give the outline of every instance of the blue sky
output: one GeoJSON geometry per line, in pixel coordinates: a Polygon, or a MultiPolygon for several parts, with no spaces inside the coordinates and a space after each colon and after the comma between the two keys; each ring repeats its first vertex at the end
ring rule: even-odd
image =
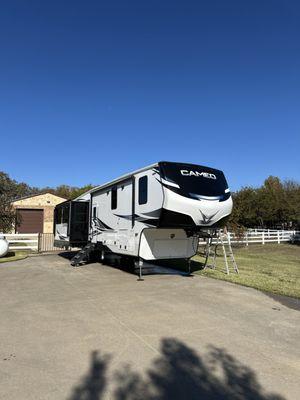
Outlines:
{"type": "Polygon", "coordinates": [[[183,161],[212,166],[224,170],[232,189],[247,185],[260,185],[269,174],[300,180],[299,156],[300,148],[300,1],[277,0],[227,1],[84,1],[11,1],[2,4],[0,19],[0,127],[1,139],[0,168],[15,178],[36,186],[55,186],[63,183],[72,185],[99,184],[125,173],[159,160],[183,161]]]}

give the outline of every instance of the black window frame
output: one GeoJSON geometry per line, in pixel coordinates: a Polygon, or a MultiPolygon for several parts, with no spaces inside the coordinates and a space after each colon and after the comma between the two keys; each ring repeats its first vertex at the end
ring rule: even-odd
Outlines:
{"type": "Polygon", "coordinates": [[[230,193],[225,191],[229,188],[225,177],[222,171],[213,168],[192,164],[161,162],[160,167],[161,177],[169,182],[176,183],[179,187],[172,186],[168,186],[168,189],[174,191],[182,196],[199,200],[202,196],[215,197],[216,200],[223,201],[230,197],[230,193]]]}
{"type": "Polygon", "coordinates": [[[62,209],[63,208],[59,207],[55,210],[55,223],[57,224],[61,224],[62,216],[62,209]]]}
{"type": "Polygon", "coordinates": [[[62,216],[61,220],[62,222],[60,223],[64,224],[68,224],[69,222],[70,205],[71,204],[66,204],[62,209],[62,216]]]}
{"type": "Polygon", "coordinates": [[[92,213],[94,219],[95,218],[97,217],[97,207],[95,206],[93,206],[93,215],[92,213]]]}
{"type": "Polygon", "coordinates": [[[145,175],[139,178],[138,187],[138,204],[141,205],[147,204],[148,200],[148,175],[145,175]]]}
{"type": "Polygon", "coordinates": [[[111,193],[111,210],[113,210],[117,209],[117,186],[113,187],[112,186],[111,193]]]}

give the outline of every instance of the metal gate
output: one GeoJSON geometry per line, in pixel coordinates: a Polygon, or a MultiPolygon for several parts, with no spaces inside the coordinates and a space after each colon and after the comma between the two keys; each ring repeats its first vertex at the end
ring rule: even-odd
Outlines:
{"type": "Polygon", "coordinates": [[[52,233],[41,233],[39,234],[38,247],[38,251],[41,252],[47,252],[63,250],[61,248],[57,247],[54,246],[54,234],[52,233]]]}

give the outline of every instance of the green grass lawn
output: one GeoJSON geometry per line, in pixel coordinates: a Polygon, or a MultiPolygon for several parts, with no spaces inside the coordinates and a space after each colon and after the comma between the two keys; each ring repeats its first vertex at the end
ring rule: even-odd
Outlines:
{"type": "Polygon", "coordinates": [[[14,261],[26,258],[28,256],[28,252],[26,251],[10,251],[5,257],[1,257],[0,259],[0,263],[11,262],[9,261],[14,261]]]}
{"type": "Polygon", "coordinates": [[[209,268],[202,270],[204,258],[198,255],[193,258],[192,266],[192,270],[200,275],[228,281],[255,288],[265,291],[277,294],[300,298],[300,246],[288,244],[266,244],[264,245],[250,245],[247,247],[233,248],[234,255],[239,269],[239,275],[233,272],[228,275],[225,272],[225,265],[221,250],[222,249],[218,249],[217,266],[216,271],[209,268]]]}

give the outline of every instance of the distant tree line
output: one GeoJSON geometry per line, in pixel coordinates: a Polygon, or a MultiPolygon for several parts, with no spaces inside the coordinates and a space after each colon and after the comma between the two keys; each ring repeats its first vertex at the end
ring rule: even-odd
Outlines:
{"type": "Polygon", "coordinates": [[[249,187],[244,187],[233,194],[233,201],[234,203],[233,212],[230,219],[230,224],[234,226],[247,227],[275,228],[276,229],[300,229],[300,184],[294,181],[290,180],[281,181],[278,177],[270,176],[264,182],[262,186],[257,188],[249,187]]]}
{"type": "MultiPolygon", "coordinates": [[[[232,214],[229,222],[229,226],[234,229],[241,229],[249,227],[300,229],[300,184],[294,181],[290,180],[281,181],[278,177],[270,176],[265,180],[263,185],[257,188],[249,187],[244,187],[233,194],[234,205],[232,214]]],[[[11,206],[11,202],[21,197],[42,193],[49,192],[67,199],[73,199],[92,188],[91,184],[80,187],[76,187],[65,185],[61,185],[54,188],[48,187],[39,188],[30,186],[22,182],[20,183],[12,179],[5,172],[0,172],[0,232],[4,232],[9,230],[15,222],[15,212],[11,206]]]]}
{"type": "Polygon", "coordinates": [[[12,207],[11,202],[19,198],[48,192],[67,199],[73,199],[94,187],[92,185],[86,185],[82,187],[77,187],[65,185],[61,185],[54,188],[48,187],[39,188],[35,187],[32,187],[25,183],[16,181],[10,178],[8,174],[0,171],[0,232],[8,232],[16,222],[16,215],[15,211],[12,207]]]}

